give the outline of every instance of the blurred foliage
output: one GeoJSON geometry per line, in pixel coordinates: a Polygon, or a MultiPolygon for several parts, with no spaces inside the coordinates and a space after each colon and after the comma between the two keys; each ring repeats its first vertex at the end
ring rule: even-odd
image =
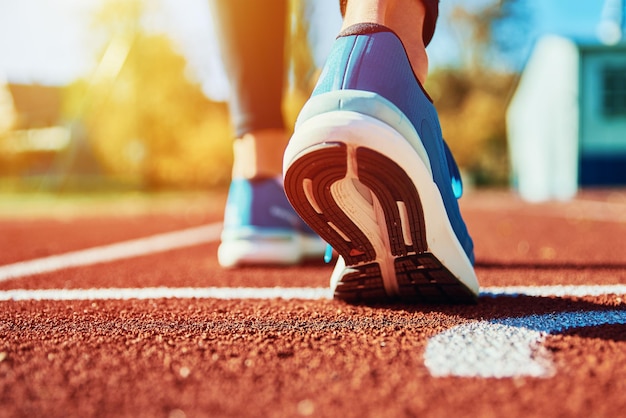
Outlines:
{"type": "Polygon", "coordinates": [[[506,57],[510,64],[516,65],[520,58],[517,52],[524,43],[529,30],[530,16],[527,2],[523,0],[492,0],[479,7],[471,7],[460,2],[455,6],[450,16],[451,22],[461,54],[462,66],[465,71],[472,73],[480,72],[487,68],[493,69],[504,64],[501,60],[506,57]],[[515,57],[510,55],[513,50],[515,57]]]}
{"type": "MultiPolygon", "coordinates": [[[[205,97],[199,85],[186,78],[186,63],[165,36],[148,33],[141,24],[147,5],[155,4],[139,0],[108,0],[96,21],[96,28],[110,41],[104,46],[99,68],[91,79],[78,81],[67,88],[64,117],[73,121],[74,148],[91,153],[105,175],[149,189],[172,187],[208,187],[228,184],[232,162],[232,133],[226,104],[212,102],[205,97]]],[[[493,27],[500,21],[509,19],[518,0],[499,0],[478,10],[458,6],[453,14],[461,45],[469,51],[457,68],[435,69],[430,75],[426,86],[439,112],[444,135],[462,169],[478,184],[505,184],[508,180],[508,164],[506,147],[505,112],[510,94],[516,81],[516,75],[503,72],[491,64],[495,48],[493,27]]],[[[308,37],[307,2],[290,0],[291,12],[289,19],[290,34],[286,50],[289,69],[283,109],[288,131],[293,127],[299,110],[308,98],[319,72],[314,64],[308,37]]]]}
{"type": "MultiPolygon", "coordinates": [[[[149,189],[169,187],[209,187],[228,184],[232,162],[231,142],[233,135],[226,104],[212,102],[205,97],[200,87],[185,76],[186,64],[184,58],[176,53],[170,42],[165,36],[146,33],[141,24],[146,5],[142,0],[109,0],[96,18],[96,29],[104,33],[109,42],[104,49],[98,70],[92,79],[76,81],[66,90],[65,117],[74,121],[75,141],[86,141],[89,149],[99,163],[104,175],[149,189]]],[[[309,96],[316,78],[316,70],[307,37],[309,28],[306,18],[306,4],[297,0],[292,0],[288,26],[291,31],[286,48],[289,76],[283,108],[288,130],[292,129],[300,109],[309,96]]]]}
{"type": "Polygon", "coordinates": [[[464,52],[459,67],[437,69],[430,74],[426,86],[438,111],[444,137],[448,143],[459,165],[476,185],[503,185],[508,183],[510,170],[508,156],[505,117],[510,98],[518,81],[519,74],[506,70],[502,59],[516,43],[521,42],[524,35],[519,33],[529,22],[522,0],[495,0],[477,8],[459,3],[452,12],[451,18],[460,48],[464,52]],[[509,39],[515,32],[517,41],[509,39]]]}
{"type": "MultiPolygon", "coordinates": [[[[230,177],[232,132],[225,103],[210,102],[204,95],[199,85],[186,78],[186,60],[176,53],[170,41],[165,36],[146,33],[141,28],[142,3],[136,0],[107,1],[96,23],[109,32],[107,38],[112,40],[108,43],[95,76],[91,79],[77,82],[68,87],[65,106],[66,117],[77,121],[80,126],[75,132],[86,131],[85,139],[105,174],[151,189],[173,186],[213,186],[227,183],[230,177]]],[[[81,135],[74,135],[80,141],[81,135]]]]}
{"type": "Polygon", "coordinates": [[[512,87],[517,79],[517,75],[488,71],[469,77],[465,69],[440,69],[431,73],[425,86],[431,96],[438,111],[444,137],[448,143],[459,165],[476,185],[502,185],[508,182],[509,171],[505,119],[505,114],[512,87]]]}

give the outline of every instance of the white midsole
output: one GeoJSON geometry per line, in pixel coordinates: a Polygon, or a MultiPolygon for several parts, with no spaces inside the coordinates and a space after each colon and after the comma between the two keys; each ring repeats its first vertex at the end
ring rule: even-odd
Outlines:
{"type": "Polygon", "coordinates": [[[253,240],[244,238],[223,240],[218,248],[218,261],[222,267],[230,267],[253,264],[261,264],[290,265],[298,263],[305,259],[317,257],[322,258],[326,249],[326,243],[318,237],[304,234],[294,234],[288,239],[272,239],[270,238],[253,240]]]}

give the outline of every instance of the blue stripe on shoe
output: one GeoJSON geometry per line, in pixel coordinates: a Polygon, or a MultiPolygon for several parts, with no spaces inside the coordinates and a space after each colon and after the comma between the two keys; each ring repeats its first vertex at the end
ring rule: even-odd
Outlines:
{"type": "Polygon", "coordinates": [[[443,142],[450,175],[451,179],[451,184],[454,195],[458,200],[462,196],[463,192],[463,186],[462,179],[459,168],[448,145],[445,139],[443,142]]]}

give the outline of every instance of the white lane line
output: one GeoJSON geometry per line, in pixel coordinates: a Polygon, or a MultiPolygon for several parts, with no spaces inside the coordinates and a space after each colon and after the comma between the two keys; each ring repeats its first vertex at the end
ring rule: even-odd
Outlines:
{"type": "Polygon", "coordinates": [[[552,377],[556,371],[552,361],[551,355],[543,345],[544,340],[549,334],[575,328],[596,326],[608,324],[626,324],[626,310],[611,310],[609,311],[589,311],[559,312],[550,314],[515,317],[473,322],[453,327],[429,339],[424,356],[424,363],[432,375],[438,377],[453,376],[462,377],[507,378],[520,376],[543,377],[552,377]]]}
{"type": "Polygon", "coordinates": [[[159,234],[143,238],[125,241],[113,244],[76,251],[63,254],[0,266],[0,282],[36,274],[47,273],[67,268],[90,265],[151,254],[211,242],[218,240],[222,229],[222,222],[168,233],[159,234]]]}
{"type": "Polygon", "coordinates": [[[97,289],[51,289],[23,290],[19,289],[0,291],[0,301],[13,300],[113,300],[174,298],[187,299],[197,298],[202,299],[222,299],[226,300],[235,299],[296,299],[319,300],[332,298],[332,293],[329,288],[284,288],[280,287],[258,288],[249,287],[245,288],[212,287],[202,288],[179,288],[158,287],[154,288],[119,288],[97,289]]]}
{"type": "Polygon", "coordinates": [[[496,287],[487,287],[481,288],[480,297],[518,296],[519,295],[539,297],[573,297],[596,296],[611,294],[616,294],[621,295],[626,294],[626,285],[622,284],[614,285],[563,285],[541,286],[518,286],[496,287]]]}
{"type": "MultiPolygon", "coordinates": [[[[276,298],[317,300],[332,299],[333,293],[328,287],[307,287],[303,288],[279,287],[267,287],[263,288],[251,287],[207,287],[197,288],[191,287],[181,288],[155,287],[153,288],[111,288],[89,289],[37,289],[33,290],[17,289],[0,291],[0,301],[13,300],[87,300],[126,299],[190,298],[241,299],[272,299],[276,298]]],[[[481,293],[481,297],[492,297],[518,295],[541,297],[594,296],[614,294],[619,295],[626,295],[626,285],[592,285],[590,286],[537,286],[515,287],[485,287],[481,293]]]]}
{"type": "MultiPolygon", "coordinates": [[[[542,345],[547,335],[568,329],[606,324],[626,324],[626,310],[592,311],[558,312],[549,314],[476,321],[456,326],[429,339],[424,355],[424,363],[432,375],[438,377],[446,376],[506,378],[519,376],[550,377],[556,372],[550,354],[542,345]]],[[[45,289],[29,290],[19,289],[0,291],[0,301],[59,300],[114,300],[170,298],[189,299],[284,299],[327,300],[332,299],[332,292],[328,287],[294,288],[230,288],[224,287],[190,288],[175,288],[160,287],[156,288],[62,289],[45,289]]],[[[626,287],[622,285],[597,285],[593,286],[564,286],[488,287],[483,289],[482,297],[521,295],[540,297],[593,296],[609,294],[626,295],[626,287]]]]}

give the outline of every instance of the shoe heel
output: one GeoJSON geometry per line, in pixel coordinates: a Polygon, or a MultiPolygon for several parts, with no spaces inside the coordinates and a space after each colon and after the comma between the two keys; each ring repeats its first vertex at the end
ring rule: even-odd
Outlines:
{"type": "Polygon", "coordinates": [[[380,300],[381,291],[391,298],[427,301],[472,302],[478,292],[478,285],[472,266],[452,228],[441,196],[428,167],[404,137],[390,126],[374,118],[354,112],[338,111],[312,118],[301,125],[289,144],[285,157],[284,185],[287,197],[303,220],[341,255],[347,267],[334,280],[336,297],[347,300],[380,300]]]}

